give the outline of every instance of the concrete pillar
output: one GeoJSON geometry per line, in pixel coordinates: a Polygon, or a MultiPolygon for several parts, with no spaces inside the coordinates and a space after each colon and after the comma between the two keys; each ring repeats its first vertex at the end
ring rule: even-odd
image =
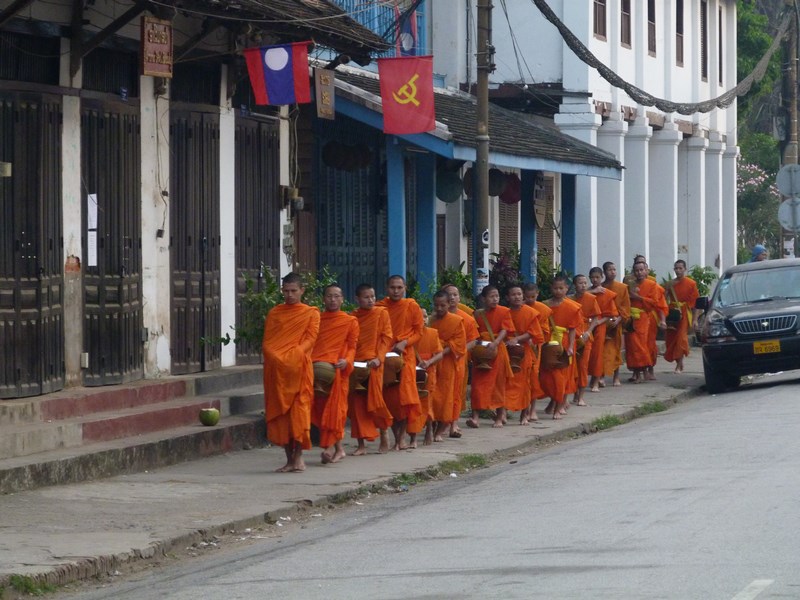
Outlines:
{"type": "Polygon", "coordinates": [[[688,247],[687,260],[688,266],[698,265],[703,266],[707,264],[706,257],[706,153],[709,142],[705,137],[694,136],[687,139],[683,156],[686,162],[686,175],[684,192],[685,204],[680,204],[679,237],[685,240],[688,247]]]}
{"type": "MultiPolygon", "coordinates": [[[[82,254],[82,225],[81,216],[86,198],[81,181],[81,121],[79,96],[62,96],[62,143],[61,147],[62,205],[62,219],[63,255],[66,263],[72,266],[64,270],[63,314],[64,334],[65,386],[70,387],[82,384],[80,361],[80,355],[83,350],[83,285],[82,274],[85,266],[82,254]]],[[[70,41],[62,38],[61,52],[60,85],[69,88],[70,41]]],[[[80,71],[73,84],[80,87],[80,71]]]]}
{"type": "Polygon", "coordinates": [[[400,275],[406,278],[406,259],[407,253],[405,179],[403,150],[400,140],[394,136],[388,135],[386,139],[387,187],[388,204],[387,208],[388,238],[388,267],[389,275],[400,275]]]}
{"type": "Polygon", "coordinates": [[[709,143],[706,155],[706,184],[705,189],[706,193],[705,252],[706,262],[704,266],[718,266],[722,259],[722,226],[723,204],[723,186],[722,157],[725,145],[719,132],[709,132],[709,143]]]}
{"type": "Polygon", "coordinates": [[[621,230],[623,232],[622,249],[618,258],[609,257],[618,267],[621,278],[622,266],[629,268],[634,254],[643,254],[649,257],[650,237],[650,193],[649,188],[650,166],[650,142],[653,132],[646,117],[639,117],[629,126],[625,141],[625,169],[623,173],[624,204],[623,204],[621,230]]]}
{"type": "MultiPolygon", "coordinates": [[[[678,149],[683,136],[674,123],[666,122],[663,129],[654,132],[649,144],[649,158],[648,215],[649,243],[645,246],[646,252],[640,252],[647,257],[649,265],[662,277],[671,271],[676,255],[678,243],[678,182],[679,178],[678,149]]],[[[628,245],[626,267],[630,268],[633,257],[638,250],[628,245]]]]}
{"type": "Polygon", "coordinates": [[[463,261],[466,271],[468,245],[466,236],[464,234],[465,221],[464,208],[464,202],[463,197],[454,202],[447,204],[445,208],[445,257],[446,265],[452,267],[459,266],[463,261]]]}
{"type": "Polygon", "coordinates": [[[417,205],[416,209],[417,269],[417,279],[420,283],[421,289],[425,295],[434,290],[430,289],[437,273],[436,202],[436,158],[433,153],[416,155],[416,187],[417,205]]]}
{"type": "Polygon", "coordinates": [[[740,149],[735,145],[726,147],[723,153],[722,162],[722,256],[719,267],[720,271],[737,264],[737,253],[738,249],[737,236],[738,229],[737,214],[737,190],[736,186],[737,172],[737,161],[740,149]]]}
{"type": "Polygon", "coordinates": [[[171,279],[169,245],[170,233],[169,180],[169,128],[163,125],[169,122],[169,98],[165,95],[155,97],[153,77],[140,77],[141,139],[141,156],[142,275],[143,317],[143,325],[148,332],[145,348],[144,378],[154,378],[169,373],[171,368],[170,336],[171,328],[171,279]]]}
{"type": "MultiPolygon", "coordinates": [[[[281,106],[280,111],[279,134],[279,146],[280,150],[279,161],[279,182],[281,186],[290,186],[291,182],[290,173],[290,159],[292,148],[291,123],[288,106],[281,106]]],[[[293,239],[292,234],[284,234],[287,225],[291,225],[291,216],[287,207],[280,211],[280,216],[279,229],[281,237],[281,245],[286,238],[293,239]]],[[[294,268],[293,257],[282,251],[283,258],[279,260],[280,269],[277,277],[281,278],[287,275],[294,268]]]]}
{"type": "MultiPolygon", "coordinates": [[[[597,177],[577,176],[574,181],[574,213],[568,218],[565,210],[562,226],[567,226],[569,219],[575,219],[570,226],[574,226],[575,242],[574,266],[593,265],[597,262],[597,177]]],[[[592,145],[597,145],[597,132],[601,124],[601,117],[594,112],[594,106],[582,98],[579,102],[561,104],[558,112],[554,117],[554,121],[561,131],[592,145]]]]}
{"type": "MultiPolygon", "coordinates": [[[[231,332],[236,322],[236,277],[235,242],[236,230],[235,197],[235,114],[231,106],[230,100],[227,96],[229,69],[223,65],[220,94],[221,101],[220,112],[220,181],[220,202],[219,206],[220,226],[220,294],[221,316],[220,331],[222,335],[231,332]]],[[[232,343],[221,347],[221,367],[236,365],[236,345],[232,343]]]]}
{"type": "Polygon", "coordinates": [[[587,273],[592,266],[599,266],[606,261],[612,261],[616,264],[623,264],[625,236],[625,212],[626,181],[629,176],[639,175],[627,172],[626,143],[626,135],[629,125],[623,120],[620,112],[616,111],[601,125],[597,136],[599,148],[615,155],[626,168],[622,174],[623,180],[597,178],[597,254],[591,263],[579,264],[579,271],[587,273]]]}

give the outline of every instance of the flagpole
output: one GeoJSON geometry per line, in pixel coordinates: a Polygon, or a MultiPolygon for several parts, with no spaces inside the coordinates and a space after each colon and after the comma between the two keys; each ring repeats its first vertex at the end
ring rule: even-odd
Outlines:
{"type": "Polygon", "coordinates": [[[489,107],[488,92],[489,74],[495,69],[492,63],[493,49],[490,43],[491,31],[491,0],[477,0],[477,52],[476,56],[477,72],[476,90],[477,106],[476,157],[474,167],[475,179],[473,203],[474,217],[472,234],[473,262],[472,276],[473,280],[473,291],[477,297],[488,282],[488,251],[490,247],[489,224],[489,131],[489,107]]]}

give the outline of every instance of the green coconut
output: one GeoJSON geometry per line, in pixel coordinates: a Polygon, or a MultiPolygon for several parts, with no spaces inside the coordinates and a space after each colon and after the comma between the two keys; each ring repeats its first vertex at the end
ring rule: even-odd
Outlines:
{"type": "Polygon", "coordinates": [[[199,411],[199,419],[202,424],[206,426],[212,426],[216,425],[219,421],[220,417],[220,411],[216,408],[211,407],[209,408],[204,408],[199,411]]]}

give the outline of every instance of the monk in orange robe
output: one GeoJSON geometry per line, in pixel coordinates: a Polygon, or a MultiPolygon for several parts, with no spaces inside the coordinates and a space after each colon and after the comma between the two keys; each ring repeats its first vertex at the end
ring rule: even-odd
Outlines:
{"type": "Polygon", "coordinates": [[[676,277],[670,283],[666,293],[670,308],[674,308],[680,311],[681,317],[679,323],[669,323],[665,334],[666,348],[664,357],[667,362],[676,362],[674,373],[682,373],[684,357],[689,355],[689,349],[688,332],[696,315],[695,303],[699,297],[698,289],[695,281],[686,275],[686,262],[679,259],[674,264],[674,270],[676,277]]]}
{"type": "MultiPolygon", "coordinates": [[[[604,262],[603,269],[605,278],[603,284],[604,289],[612,291],[616,294],[615,302],[619,315],[619,320],[615,323],[609,322],[606,342],[604,348],[604,376],[613,376],[613,386],[621,386],[619,369],[623,362],[622,358],[623,328],[630,318],[631,314],[630,310],[631,306],[628,286],[624,283],[616,280],[617,274],[617,268],[613,262],[604,262]]],[[[601,379],[599,387],[604,387],[601,379]]]]}
{"type": "Polygon", "coordinates": [[[459,359],[461,376],[460,391],[460,401],[458,406],[454,406],[454,415],[451,423],[449,437],[460,438],[462,434],[457,422],[466,407],[467,394],[469,374],[470,352],[480,338],[477,323],[474,318],[472,309],[461,303],[460,291],[457,286],[450,284],[445,286],[441,289],[448,293],[449,305],[449,312],[462,317],[467,343],[465,355],[459,359]]]}
{"type": "Polygon", "coordinates": [[[619,313],[616,303],[616,293],[602,286],[604,275],[603,270],[599,267],[593,267],[589,273],[590,285],[588,292],[594,295],[601,312],[601,317],[597,320],[597,324],[593,333],[593,342],[589,359],[588,371],[590,376],[590,392],[599,392],[600,385],[605,372],[604,365],[605,346],[608,333],[619,325],[619,313]],[[613,328],[608,330],[609,325],[613,328]]]}
{"type": "Polygon", "coordinates": [[[461,415],[461,385],[464,375],[465,363],[464,359],[467,352],[467,340],[463,317],[450,312],[450,295],[448,291],[441,290],[433,296],[434,315],[430,326],[437,332],[442,348],[442,359],[438,366],[437,383],[437,391],[433,405],[433,418],[437,425],[434,435],[434,442],[441,442],[445,433],[450,430],[453,422],[461,415]]]}
{"type": "Polygon", "coordinates": [[[418,433],[419,415],[421,408],[416,385],[416,359],[414,347],[421,337],[424,327],[424,321],[421,309],[414,299],[405,298],[406,290],[405,279],[399,275],[393,275],[387,279],[387,296],[376,304],[387,309],[389,313],[393,335],[393,351],[403,357],[403,368],[401,372],[399,384],[386,388],[384,392],[385,401],[394,419],[392,429],[395,438],[394,450],[403,450],[407,448],[404,439],[406,433],[418,433]]]}
{"type": "Polygon", "coordinates": [[[484,307],[474,313],[481,338],[480,344],[485,348],[486,358],[483,369],[475,355],[478,345],[473,350],[473,365],[471,395],[472,416],[466,421],[468,427],[477,428],[480,410],[495,410],[495,417],[493,427],[503,427],[506,421],[504,402],[506,383],[513,375],[510,365],[508,354],[504,341],[509,331],[513,330],[514,326],[509,309],[499,305],[499,292],[496,286],[488,285],[481,292],[484,307]]]}
{"type": "Polygon", "coordinates": [[[271,309],[266,317],[262,343],[263,363],[263,379],[267,436],[270,442],[283,447],[286,455],[286,464],[277,472],[298,472],[306,470],[301,451],[311,448],[310,431],[310,416],[313,397],[313,371],[311,352],[318,335],[320,320],[319,309],[302,303],[303,288],[301,276],[293,272],[283,278],[281,290],[285,302],[271,309]]]}
{"type": "Polygon", "coordinates": [[[645,380],[655,380],[654,367],[657,362],[658,356],[657,336],[659,327],[659,319],[663,320],[669,310],[666,301],[665,290],[657,282],[655,276],[651,275],[645,257],[641,255],[637,255],[634,260],[634,266],[638,263],[644,263],[648,270],[648,279],[657,285],[656,290],[657,299],[656,306],[647,312],[650,320],[647,343],[651,358],[651,365],[647,367],[645,374],[645,380]]]}
{"type": "Polygon", "coordinates": [[[369,377],[366,383],[366,390],[361,390],[351,382],[348,401],[351,430],[351,437],[357,440],[359,446],[353,454],[357,456],[366,454],[367,450],[365,442],[374,440],[380,434],[379,453],[385,453],[389,450],[387,430],[392,424],[392,417],[385,403],[383,395],[383,376],[385,356],[392,344],[392,334],[389,316],[385,308],[376,306],[375,291],[370,284],[360,284],[356,289],[356,300],[358,307],[352,314],[359,322],[359,336],[356,348],[355,362],[364,364],[369,370],[369,377]]]}
{"type": "MultiPolygon", "coordinates": [[[[433,438],[432,423],[435,418],[433,408],[437,401],[439,391],[437,386],[440,363],[443,357],[443,347],[440,341],[438,333],[434,328],[425,326],[423,333],[415,348],[418,361],[416,375],[426,372],[426,380],[422,390],[417,382],[421,410],[416,423],[409,423],[409,430],[420,431],[424,428],[425,432],[424,445],[431,445],[433,438]]],[[[409,448],[417,449],[417,432],[409,434],[409,448]]],[[[424,319],[428,321],[426,311],[422,309],[424,319]]]]}
{"type": "Polygon", "coordinates": [[[575,376],[575,366],[574,362],[576,331],[581,328],[583,320],[581,305],[566,297],[570,284],[565,276],[555,276],[551,284],[551,298],[545,303],[552,309],[551,340],[554,336],[556,327],[561,327],[565,332],[562,338],[562,349],[570,359],[569,366],[561,368],[548,368],[544,364],[540,373],[540,381],[543,391],[551,400],[544,412],[552,415],[553,419],[561,419],[564,413],[566,404],[565,396],[569,393],[569,385],[574,386],[575,376]]]}
{"type": "Polygon", "coordinates": [[[639,318],[633,318],[634,332],[625,334],[626,360],[627,366],[633,373],[630,381],[640,383],[646,380],[648,368],[653,366],[654,360],[649,343],[650,328],[656,326],[650,315],[651,311],[656,313],[659,327],[666,330],[666,325],[661,307],[663,300],[663,289],[654,281],[648,277],[648,268],[646,263],[638,262],[633,265],[633,282],[631,286],[631,308],[639,310],[639,318]]]}
{"type": "Polygon", "coordinates": [[[348,411],[349,378],[352,372],[359,332],[358,320],[353,316],[342,312],[343,292],[337,285],[327,285],[323,291],[323,300],[325,308],[321,315],[319,335],[312,351],[312,363],[329,363],[334,368],[334,378],[328,394],[318,393],[315,381],[315,395],[311,418],[312,424],[318,428],[320,433],[320,446],[324,449],[321,456],[322,464],[338,462],[346,456],[342,443],[348,411]]]}
{"type": "Polygon", "coordinates": [[[532,399],[530,382],[534,358],[534,349],[543,343],[544,339],[539,322],[539,312],[524,303],[524,295],[521,285],[512,285],[507,289],[506,298],[509,306],[514,327],[509,331],[506,343],[509,356],[513,352],[522,353],[518,365],[518,369],[506,383],[505,406],[506,411],[520,411],[520,425],[529,425],[529,411],[532,399]]]}
{"type": "Polygon", "coordinates": [[[594,334],[598,322],[602,316],[600,308],[594,295],[588,293],[589,280],[584,274],[578,274],[573,279],[575,294],[572,299],[581,305],[583,320],[580,331],[576,332],[577,351],[576,370],[576,388],[573,399],[573,403],[579,406],[587,406],[583,397],[584,389],[589,384],[589,365],[591,354],[595,339],[594,334]]]}
{"type": "MultiPolygon", "coordinates": [[[[526,283],[523,287],[524,300],[526,304],[537,311],[540,327],[542,331],[544,342],[549,341],[551,333],[550,328],[550,318],[552,314],[550,307],[538,300],[539,289],[537,283],[526,283]]],[[[535,409],[535,401],[547,397],[541,388],[540,381],[541,355],[543,343],[534,347],[534,357],[531,373],[530,385],[531,389],[531,403],[528,416],[529,421],[538,421],[538,416],[535,409]]]]}

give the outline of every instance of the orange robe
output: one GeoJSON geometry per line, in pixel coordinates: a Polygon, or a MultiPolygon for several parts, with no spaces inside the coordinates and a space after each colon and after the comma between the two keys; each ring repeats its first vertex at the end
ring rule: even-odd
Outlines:
{"type": "MultiPolygon", "coordinates": [[[[576,388],[582,388],[588,386],[589,376],[589,364],[593,346],[596,338],[593,331],[585,342],[582,350],[576,349],[577,358],[576,363],[576,388]]],[[[572,299],[580,304],[584,318],[580,332],[576,332],[576,340],[578,335],[588,331],[589,325],[592,318],[597,319],[601,317],[601,310],[594,294],[584,293],[580,298],[574,297],[572,299]]]]}
{"type": "Polygon", "coordinates": [[[542,344],[544,339],[540,324],[538,311],[526,305],[522,305],[518,310],[511,308],[511,316],[514,326],[513,330],[509,332],[506,339],[530,333],[530,341],[523,344],[524,352],[519,371],[515,373],[506,383],[505,408],[511,411],[521,411],[527,409],[532,400],[531,381],[531,372],[534,360],[534,348],[542,344]]]}
{"type": "MultiPolygon", "coordinates": [[[[437,400],[437,385],[440,362],[427,368],[427,378],[424,387],[428,394],[420,397],[420,405],[421,409],[415,423],[409,422],[409,426],[416,431],[421,431],[425,426],[429,418],[434,419],[433,405],[437,400]]],[[[425,327],[422,336],[416,346],[416,352],[420,360],[427,360],[443,350],[437,331],[430,327],[425,327]]],[[[419,385],[417,387],[419,396],[419,385]]]]}
{"type": "Polygon", "coordinates": [[[378,429],[386,429],[392,425],[392,417],[386,406],[383,395],[383,375],[385,354],[392,346],[392,334],[388,312],[379,306],[368,310],[360,308],[350,313],[357,318],[359,325],[359,336],[356,348],[355,361],[366,362],[376,358],[380,359],[380,365],[370,371],[366,393],[351,389],[348,398],[351,438],[373,440],[379,435],[378,429]]]}
{"type": "MultiPolygon", "coordinates": [[[[473,311],[466,311],[458,308],[455,314],[462,317],[466,336],[467,343],[479,339],[480,335],[477,324],[473,316],[473,311]]],[[[460,404],[458,411],[458,415],[466,409],[467,390],[468,386],[470,357],[468,352],[461,359],[463,364],[462,372],[460,404]]],[[[454,420],[458,420],[457,416],[454,420]]]]}
{"type": "Polygon", "coordinates": [[[331,312],[326,311],[321,314],[319,333],[312,352],[312,362],[325,362],[333,364],[344,358],[347,362],[345,369],[336,369],[332,386],[328,397],[315,394],[311,422],[320,430],[320,446],[327,449],[343,438],[348,409],[349,378],[352,372],[359,332],[358,319],[341,311],[331,312]]]}
{"type": "MultiPolygon", "coordinates": [[[[541,387],[540,382],[541,351],[543,343],[539,343],[534,350],[534,359],[531,371],[531,392],[532,400],[540,399],[546,397],[541,387]]],[[[550,316],[553,314],[551,308],[542,302],[536,301],[530,306],[538,311],[539,321],[545,343],[550,340],[550,316]]]]}
{"type": "Polygon", "coordinates": [[[320,322],[319,309],[301,303],[293,304],[280,304],[271,309],[266,318],[262,343],[263,363],[263,382],[265,402],[265,416],[268,440],[275,445],[286,446],[294,442],[299,443],[303,449],[310,449],[310,415],[313,398],[313,371],[311,352],[318,334],[320,322]]]}
{"type": "MultiPolygon", "coordinates": [[[[613,336],[616,335],[616,328],[609,331],[606,323],[602,323],[596,327],[593,333],[593,342],[589,359],[588,371],[590,376],[595,377],[601,377],[605,374],[604,367],[604,363],[605,347],[607,339],[607,333],[613,336]]],[[[620,314],[616,304],[617,294],[611,290],[607,290],[603,293],[594,294],[595,298],[600,309],[602,318],[609,318],[616,317],[620,314]]]]}
{"type": "MultiPolygon", "coordinates": [[[[626,363],[629,369],[640,369],[653,366],[655,362],[651,347],[651,331],[657,326],[650,312],[658,310],[663,299],[663,289],[653,280],[648,278],[640,282],[631,284],[638,288],[638,293],[641,299],[631,299],[631,306],[642,311],[638,319],[633,319],[634,331],[625,335],[626,363]]],[[[655,339],[655,332],[653,332],[653,344],[655,339]]]]}
{"type": "MultiPolygon", "coordinates": [[[[492,369],[472,369],[471,406],[473,410],[492,410],[504,406],[506,382],[513,374],[510,365],[508,354],[504,343],[500,343],[497,348],[497,355],[492,361],[492,369]]],[[[512,331],[515,327],[508,307],[498,306],[491,310],[477,310],[474,314],[482,341],[491,341],[499,335],[501,330],[512,331]],[[486,325],[486,319],[491,326],[491,335],[486,325]]]]}
{"type": "Polygon", "coordinates": [[[657,283],[654,277],[649,278],[657,287],[656,293],[657,299],[656,306],[649,311],[650,319],[650,324],[648,332],[648,347],[651,357],[652,365],[656,365],[658,354],[657,337],[658,329],[658,325],[660,321],[659,312],[665,317],[668,310],[664,288],[657,283]]]}
{"type": "Polygon", "coordinates": [[[432,407],[433,419],[437,421],[448,422],[457,420],[461,412],[461,383],[464,377],[467,338],[464,326],[464,319],[455,313],[447,313],[445,316],[432,322],[431,326],[437,333],[442,349],[449,348],[449,352],[445,354],[438,365],[437,382],[437,389],[432,407]]]}
{"type": "Polygon", "coordinates": [[[604,375],[611,376],[623,363],[622,357],[623,325],[630,317],[630,310],[631,304],[630,300],[629,289],[626,284],[616,281],[603,283],[603,287],[616,293],[615,303],[617,307],[618,313],[622,318],[619,325],[607,332],[607,338],[604,347],[604,375]]]}
{"type": "Polygon", "coordinates": [[[680,279],[673,279],[670,285],[675,295],[668,289],[665,295],[670,307],[678,308],[681,312],[681,321],[676,325],[668,325],[665,337],[666,349],[664,356],[666,361],[673,362],[681,357],[689,355],[688,331],[691,324],[690,319],[699,294],[696,283],[693,279],[684,276],[680,279]]]}
{"type": "Polygon", "coordinates": [[[387,297],[376,304],[388,309],[393,335],[393,345],[406,339],[407,344],[403,353],[404,364],[400,376],[400,384],[388,387],[384,391],[384,397],[387,405],[395,420],[408,420],[409,424],[407,428],[408,433],[417,433],[421,430],[415,428],[419,421],[421,407],[416,385],[416,360],[414,347],[421,338],[424,327],[424,320],[421,309],[415,300],[409,298],[393,301],[387,297]]]}
{"type": "MultiPolygon", "coordinates": [[[[554,369],[542,368],[540,372],[540,383],[545,396],[557,403],[563,402],[566,393],[570,393],[570,389],[574,388],[575,374],[575,363],[574,356],[569,367],[554,369]]],[[[581,305],[569,299],[565,298],[559,305],[549,305],[552,311],[553,324],[567,329],[563,336],[562,345],[565,350],[569,347],[569,329],[580,330],[583,320],[581,305]]]]}

